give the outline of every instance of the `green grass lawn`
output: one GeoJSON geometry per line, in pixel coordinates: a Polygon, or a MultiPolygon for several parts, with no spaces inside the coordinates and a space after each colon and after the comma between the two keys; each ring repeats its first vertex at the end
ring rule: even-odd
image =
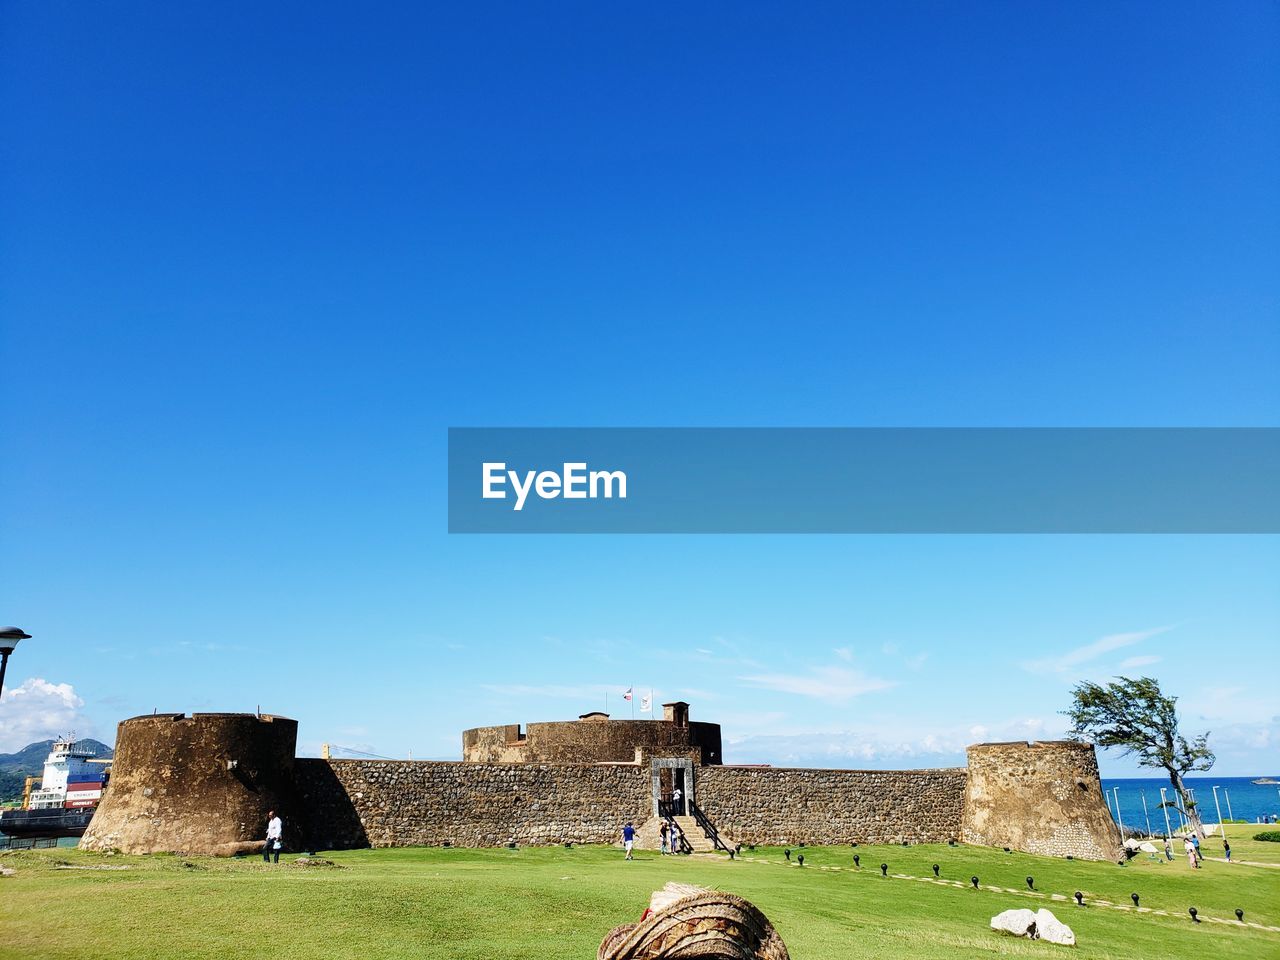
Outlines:
{"type": "Polygon", "coordinates": [[[476,958],[592,959],[603,935],[616,924],[638,919],[652,890],[673,879],[731,891],[754,901],[773,921],[796,960],[878,957],[1052,956],[1065,948],[998,935],[987,928],[991,915],[1008,908],[1048,906],[1077,932],[1079,957],[1280,958],[1280,933],[1237,924],[1232,911],[1239,905],[1249,921],[1280,927],[1280,869],[1211,863],[1194,872],[1181,860],[1170,863],[1135,860],[1125,867],[1002,853],[997,849],[938,846],[793,848],[806,856],[806,867],[788,866],[779,848],[761,848],[732,863],[726,858],[663,858],[645,851],[628,864],[615,849],[600,847],[479,850],[420,848],[329,853],[339,869],[266,865],[260,861],[111,856],[64,849],[0,854],[18,875],[0,880],[0,958],[214,958],[476,958]],[[1142,906],[1169,911],[1169,915],[1051,901],[1050,893],[1069,895],[1079,888],[1090,901],[1104,899],[1128,905],[1131,891],[1140,893],[1142,906]],[[894,873],[932,878],[931,864],[939,863],[943,878],[963,881],[965,888],[879,875],[881,861],[894,873]],[[1185,911],[1190,906],[1231,922],[1193,924],[1185,911]],[[991,885],[1025,891],[1028,874],[1044,897],[988,889],[991,885]],[[128,870],[58,869],[58,864],[88,867],[127,866],[128,870]],[[861,855],[862,871],[852,870],[852,853],[861,855]],[[975,873],[983,889],[966,886],[975,873]]]}
{"type": "MultiPolygon", "coordinates": [[[[1227,824],[1227,837],[1231,844],[1234,859],[1276,864],[1280,864],[1280,842],[1260,842],[1252,839],[1256,834],[1267,831],[1280,831],[1280,825],[1242,824],[1227,824]]],[[[1220,838],[1214,837],[1205,841],[1203,848],[1207,856],[1222,857],[1222,846],[1220,838]]]]}

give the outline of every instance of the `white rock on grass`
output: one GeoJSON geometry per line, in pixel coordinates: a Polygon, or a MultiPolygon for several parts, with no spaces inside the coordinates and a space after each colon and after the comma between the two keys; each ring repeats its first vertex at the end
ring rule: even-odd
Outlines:
{"type": "Polygon", "coordinates": [[[994,930],[1032,939],[1042,939],[1055,944],[1075,946],[1075,938],[1072,930],[1056,918],[1051,911],[1044,909],[1034,912],[1028,909],[1014,909],[1002,912],[991,919],[990,926],[994,930]]]}
{"type": "Polygon", "coordinates": [[[1036,914],[1037,933],[1038,938],[1056,944],[1068,946],[1074,946],[1076,942],[1074,934],[1070,927],[1058,920],[1052,912],[1046,909],[1040,909],[1036,914]]]}
{"type": "Polygon", "coordinates": [[[1028,909],[1015,909],[1004,911],[991,919],[990,925],[992,929],[1018,936],[1024,936],[1034,939],[1036,935],[1036,914],[1028,909]]]}

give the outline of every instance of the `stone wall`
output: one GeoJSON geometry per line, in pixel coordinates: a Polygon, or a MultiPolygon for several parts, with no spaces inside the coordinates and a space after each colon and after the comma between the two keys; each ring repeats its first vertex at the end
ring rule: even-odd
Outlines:
{"type": "Polygon", "coordinates": [[[599,843],[616,841],[627,819],[639,826],[650,814],[649,772],[633,764],[486,764],[463,762],[344,760],[298,761],[298,789],[308,826],[309,844],[321,849],[425,845],[498,846],[512,839],[524,844],[599,843]]]}
{"type": "Polygon", "coordinates": [[[960,837],[966,775],[964,769],[873,771],[732,767],[703,767],[696,771],[696,794],[698,804],[721,834],[741,843],[943,842],[960,837]]]}
{"type": "MultiPolygon", "coordinates": [[[[628,819],[641,828],[652,812],[653,765],[682,756],[692,761],[693,789],[688,792],[725,840],[746,843],[946,842],[950,839],[1047,855],[1111,860],[1119,855],[1120,835],[1104,802],[1093,745],[1071,742],[984,744],[968,748],[969,769],[870,771],[735,767],[701,762],[707,743],[719,744],[719,726],[678,721],[587,721],[531,726],[529,740],[541,726],[573,729],[547,743],[566,757],[581,751],[636,749],[636,737],[651,737],[642,762],[437,762],[294,759],[296,722],[284,718],[246,714],[168,714],[133,718],[119,724],[111,783],[80,845],[88,849],[228,855],[261,846],[267,809],[276,808],[285,820],[286,844],[292,850],[448,844],[462,846],[615,842],[628,819]],[[708,729],[700,747],[688,745],[700,726],[708,729]]],[[[483,728],[508,743],[513,728],[483,728]]]]}
{"type": "Polygon", "coordinates": [[[1118,859],[1122,840],[1102,794],[1096,755],[1092,744],[1068,741],[979,744],[968,748],[968,774],[962,840],[970,843],[1015,849],[1038,854],[1099,860],[1118,859]]]}
{"type": "MultiPolygon", "coordinates": [[[[147,715],[119,723],[109,785],[79,846],[93,850],[117,849],[129,853],[176,852],[187,854],[231,854],[256,848],[264,838],[267,810],[295,807],[293,772],[297,722],[279,717],[244,714],[212,713],[147,715]]],[[[295,825],[290,824],[285,839],[292,846],[300,842],[295,825]]]]}
{"type": "Polygon", "coordinates": [[[639,750],[642,754],[697,751],[702,764],[722,763],[721,731],[719,724],[700,722],[677,723],[663,720],[613,720],[600,715],[589,715],[577,721],[531,723],[522,735],[519,725],[504,725],[469,729],[463,732],[463,759],[468,762],[491,763],[564,763],[635,762],[639,750]]]}

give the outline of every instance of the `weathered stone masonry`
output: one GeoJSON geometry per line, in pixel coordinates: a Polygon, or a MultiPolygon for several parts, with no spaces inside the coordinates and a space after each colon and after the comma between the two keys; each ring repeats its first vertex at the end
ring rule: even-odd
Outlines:
{"type": "Polygon", "coordinates": [[[482,764],[459,762],[315,760],[298,762],[300,795],[312,824],[313,841],[318,847],[439,845],[498,846],[512,839],[524,844],[589,843],[613,842],[627,818],[638,825],[648,818],[650,800],[647,780],[636,765],[556,764],[482,764]]]}
{"type": "MultiPolygon", "coordinates": [[[[333,849],[368,846],[541,844],[614,842],[627,819],[643,829],[677,781],[725,841],[748,843],[944,842],[953,839],[1044,854],[1108,860],[1118,854],[1120,837],[1102,798],[1093,746],[1079,743],[983,744],[969,748],[969,769],[869,771],[728,767],[706,760],[719,743],[718,726],[688,724],[687,704],[669,704],[665,721],[625,721],[615,728],[607,718],[589,714],[576,724],[547,724],[548,734],[519,750],[596,758],[594,762],[446,762],[294,759],[296,723],[281,717],[224,714],[142,716],[120,723],[112,781],[81,844],[88,848],[209,854],[242,852],[260,844],[268,808],[283,812],[290,849],[333,849]],[[630,753],[630,762],[599,759],[630,753]]],[[[486,736],[469,740],[476,751],[490,750],[496,742],[486,736]]]]}
{"type": "MultiPolygon", "coordinates": [[[[260,846],[267,809],[294,807],[294,771],[297,722],[289,718],[248,714],[206,713],[192,715],[160,714],[139,717],[119,723],[110,784],[80,844],[85,849],[117,849],[130,853],[168,851],[232,854],[260,846]]],[[[285,840],[292,845],[300,842],[297,823],[289,823],[285,840]]]]}
{"type": "Polygon", "coordinates": [[[719,830],[741,843],[945,842],[960,837],[966,770],[867,771],[765,768],[705,767],[698,771],[698,803],[719,830]]]}
{"type": "Polygon", "coordinates": [[[1021,742],[980,744],[968,748],[969,779],[966,786],[965,811],[962,839],[975,844],[1008,847],[1028,852],[1054,856],[1070,855],[1085,859],[1113,859],[1123,841],[1103,798],[1095,752],[1092,744],[1064,741],[1029,743],[1021,742]]]}
{"type": "MultiPolygon", "coordinates": [[[[313,842],[319,847],[433,845],[491,846],[514,839],[522,843],[613,842],[626,819],[640,826],[651,815],[647,768],[634,765],[491,764],[337,760],[298,760],[299,795],[313,824],[313,842]]],[[[855,771],[762,768],[700,767],[698,774],[698,804],[722,833],[742,843],[936,842],[959,838],[965,778],[963,769],[935,771],[855,771]]]]}

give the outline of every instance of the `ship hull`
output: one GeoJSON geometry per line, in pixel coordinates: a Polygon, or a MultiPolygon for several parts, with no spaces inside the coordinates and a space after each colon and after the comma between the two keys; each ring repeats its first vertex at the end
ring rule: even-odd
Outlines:
{"type": "Polygon", "coordinates": [[[94,808],[67,809],[62,807],[49,809],[7,810],[0,812],[0,833],[13,837],[46,838],[78,837],[83,835],[93,816],[94,808]]]}

